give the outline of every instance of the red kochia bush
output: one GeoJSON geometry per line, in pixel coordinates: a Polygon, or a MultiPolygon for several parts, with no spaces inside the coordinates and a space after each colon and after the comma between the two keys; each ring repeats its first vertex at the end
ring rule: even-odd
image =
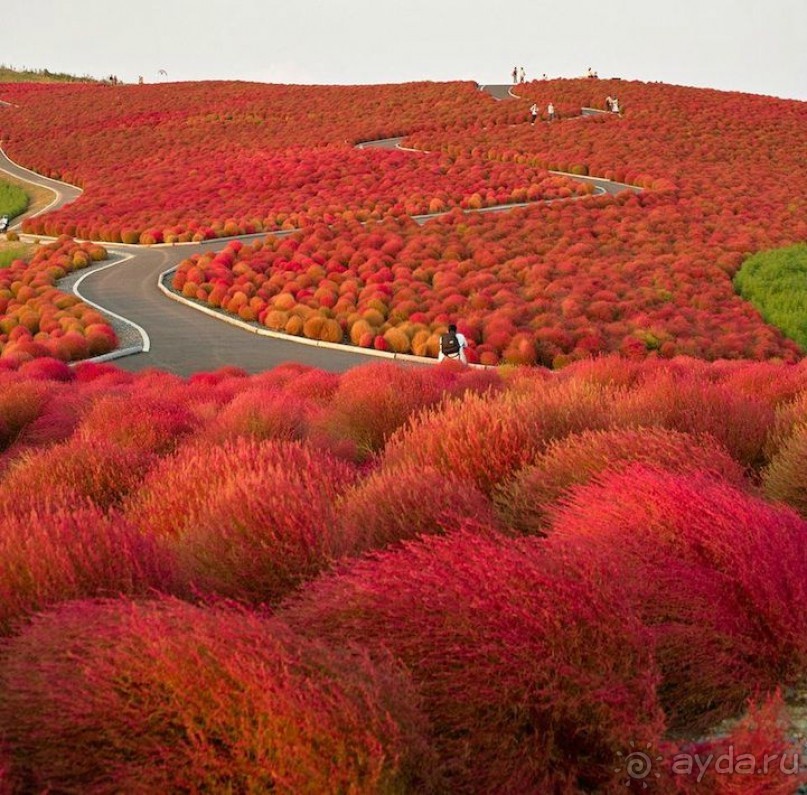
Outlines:
{"type": "Polygon", "coordinates": [[[407,421],[416,410],[436,404],[442,397],[444,384],[428,370],[407,369],[391,363],[373,363],[349,370],[341,376],[339,385],[328,407],[313,424],[311,432],[314,440],[323,437],[332,444],[347,441],[355,448],[357,459],[362,460],[378,451],[393,432],[407,421]]]}
{"type": "Polygon", "coordinates": [[[726,736],[706,739],[695,743],[684,743],[664,749],[666,758],[663,773],[663,785],[672,785],[669,791],[686,795],[794,795],[798,785],[807,782],[807,769],[803,768],[804,746],[795,737],[788,712],[778,691],[759,704],[751,703],[747,713],[726,736]]]}
{"type": "Polygon", "coordinates": [[[597,577],[616,580],[646,624],[652,627],[663,677],[660,693],[672,726],[703,725],[736,714],[751,694],[798,682],[807,668],[807,579],[807,523],[789,509],[779,508],[738,490],[734,485],[704,474],[680,475],[636,465],[626,470],[603,474],[599,480],[573,490],[555,511],[546,542],[548,555],[562,555],[567,566],[593,567],[597,577]]]}
{"type": "Polygon", "coordinates": [[[404,464],[427,466],[432,465],[444,472],[454,472],[458,477],[473,483],[487,495],[495,486],[532,461],[551,440],[591,427],[601,427],[605,424],[608,404],[607,391],[595,385],[570,383],[552,384],[530,379],[510,391],[497,396],[473,395],[449,401],[414,418],[391,438],[381,456],[382,467],[388,470],[404,464]]]}
{"type": "Polygon", "coordinates": [[[234,611],[201,608],[170,600],[139,604],[123,601],[73,602],[40,617],[3,649],[0,679],[0,733],[7,739],[12,775],[21,792],[133,793],[226,792],[237,793],[386,793],[434,791],[433,769],[413,691],[405,676],[390,665],[373,665],[362,654],[337,653],[295,636],[281,623],[234,611]]]}
{"type": "Polygon", "coordinates": [[[174,586],[171,560],[158,549],[153,539],[144,536],[122,520],[104,516],[98,508],[75,498],[69,507],[59,508],[52,506],[20,515],[0,514],[0,633],[7,634],[15,622],[34,611],[68,599],[120,593],[145,594],[152,590],[168,591],[174,586]]]}
{"type": "Polygon", "coordinates": [[[450,472],[442,472],[431,466],[404,465],[391,470],[372,473],[345,494],[338,507],[340,522],[347,537],[357,539],[357,544],[363,549],[378,548],[423,534],[443,533],[446,526],[455,523],[457,519],[470,518],[489,523],[493,521],[490,500],[471,483],[462,480],[450,472]]]}
{"type": "Polygon", "coordinates": [[[697,434],[708,433],[724,446],[734,458],[744,465],[756,467],[764,463],[764,446],[775,419],[774,409],[766,401],[708,380],[708,370],[699,373],[693,366],[682,371],[653,369],[645,373],[643,381],[615,402],[612,408],[615,424],[623,426],[660,426],[675,430],[697,434]]]}
{"type": "Polygon", "coordinates": [[[79,437],[90,441],[107,439],[126,449],[133,449],[160,454],[167,453],[177,445],[183,435],[189,433],[193,426],[194,418],[186,406],[181,404],[179,399],[157,399],[136,390],[135,394],[128,389],[120,394],[100,396],[87,411],[77,431],[79,437]]]}
{"type": "Polygon", "coordinates": [[[698,436],[655,427],[650,428],[585,431],[551,443],[534,464],[521,470],[510,480],[500,486],[493,496],[498,515],[506,525],[524,533],[546,533],[547,511],[572,485],[584,483],[605,469],[624,469],[637,462],[676,472],[710,471],[741,487],[745,482],[743,469],[722,446],[709,436],[698,436]]]}
{"type": "Polygon", "coordinates": [[[252,388],[245,391],[235,397],[229,404],[222,408],[204,429],[204,434],[214,442],[220,442],[239,435],[256,439],[281,439],[292,440],[301,439],[305,433],[307,404],[302,398],[292,394],[286,394],[277,389],[252,388]]]}
{"type": "Polygon", "coordinates": [[[127,449],[101,439],[88,440],[72,437],[66,441],[13,462],[0,482],[0,507],[6,510],[24,511],[51,501],[67,507],[76,499],[87,499],[104,509],[114,507],[132,490],[138,487],[147,471],[156,460],[154,454],[136,449],[127,449]]]}
{"type": "Polygon", "coordinates": [[[430,536],[358,562],[342,572],[322,577],[290,601],[282,613],[293,628],[337,643],[355,639],[379,655],[388,649],[407,666],[424,697],[424,708],[433,725],[435,745],[451,778],[451,792],[573,792],[577,786],[589,791],[614,781],[614,758],[628,740],[648,742],[659,737],[660,721],[655,695],[656,674],[647,638],[614,586],[569,577],[544,563],[541,539],[511,539],[467,527],[446,537],[430,536]]]}
{"type": "Polygon", "coordinates": [[[192,442],[156,467],[130,502],[127,512],[132,521],[146,531],[163,538],[178,555],[183,572],[191,585],[228,597],[258,602],[275,600],[343,555],[353,552],[355,542],[338,528],[335,504],[338,497],[355,479],[353,467],[322,452],[313,451],[297,443],[236,438],[218,447],[204,442],[192,442]]]}

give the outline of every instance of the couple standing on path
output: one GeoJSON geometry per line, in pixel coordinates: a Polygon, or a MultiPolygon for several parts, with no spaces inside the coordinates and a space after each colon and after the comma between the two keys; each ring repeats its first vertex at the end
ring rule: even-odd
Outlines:
{"type": "MultiPolygon", "coordinates": [[[[530,109],[530,113],[531,123],[534,125],[537,119],[539,113],[539,109],[537,103],[533,103],[530,109]]],[[[555,120],[555,111],[554,106],[552,102],[550,102],[547,107],[547,114],[549,122],[555,120]]]]}
{"type": "Polygon", "coordinates": [[[513,84],[520,83],[525,83],[526,75],[524,67],[517,67],[513,66],[512,75],[513,84]]]}

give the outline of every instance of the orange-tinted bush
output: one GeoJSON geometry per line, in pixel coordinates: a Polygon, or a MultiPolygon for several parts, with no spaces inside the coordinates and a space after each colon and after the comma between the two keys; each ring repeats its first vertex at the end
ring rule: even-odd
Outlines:
{"type": "Polygon", "coordinates": [[[273,601],[354,549],[355,540],[343,534],[338,526],[335,505],[338,496],[351,484],[356,474],[350,466],[323,452],[316,452],[293,442],[261,441],[239,437],[216,446],[203,441],[188,444],[156,467],[127,505],[127,516],[145,532],[157,535],[175,552],[188,584],[208,592],[252,602],[273,601]]]}
{"type": "Polygon", "coordinates": [[[779,448],[762,474],[762,487],[765,493],[770,499],[783,501],[796,510],[807,519],[807,423],[797,426],[786,442],[779,448]]]}
{"type": "Polygon", "coordinates": [[[711,437],[694,435],[657,427],[586,431],[551,443],[533,464],[519,471],[495,491],[494,497],[497,513],[505,525],[523,533],[545,533],[548,522],[547,511],[571,486],[587,482],[603,470],[625,469],[634,463],[640,463],[679,473],[704,471],[712,473],[742,487],[745,481],[743,468],[711,437]]]}
{"type": "Polygon", "coordinates": [[[340,521],[348,538],[357,538],[357,543],[364,549],[379,548],[421,535],[440,534],[463,519],[472,519],[492,525],[493,520],[490,502],[473,484],[462,480],[450,472],[446,473],[429,466],[405,466],[372,473],[343,495],[338,508],[340,521]]]}

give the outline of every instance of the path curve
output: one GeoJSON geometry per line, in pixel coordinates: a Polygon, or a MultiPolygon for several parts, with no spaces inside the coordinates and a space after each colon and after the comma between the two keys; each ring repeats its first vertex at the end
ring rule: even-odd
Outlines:
{"type": "MultiPolygon", "coordinates": [[[[116,365],[130,371],[159,368],[184,376],[234,365],[254,374],[290,361],[330,371],[341,372],[385,354],[344,345],[317,345],[308,340],[275,334],[268,339],[255,334],[255,324],[249,324],[176,295],[170,296],[178,300],[167,300],[159,284],[161,276],[176,268],[180,262],[193,254],[220,249],[233,240],[247,241],[264,238],[268,234],[293,234],[296,230],[215,239],[199,243],[148,246],[103,243],[114,260],[81,276],[81,292],[74,286],[74,292],[103,311],[128,321],[139,331],[140,344],[125,347],[103,358],[117,358],[116,365]]],[[[14,163],[0,149],[0,170],[33,184],[48,188],[55,193],[54,201],[39,213],[56,209],[76,199],[82,192],[77,187],[41,176],[14,163]]],[[[597,178],[551,172],[594,185],[599,192],[615,193],[638,188],[597,178]]],[[[401,148],[402,137],[358,143],[359,148],[401,148]]],[[[496,99],[512,98],[509,86],[483,86],[496,99]]],[[[433,365],[435,359],[387,354],[388,358],[433,365]]],[[[26,213],[17,217],[12,228],[16,229],[25,218],[38,213],[26,213]]],[[[523,205],[503,205],[486,211],[506,211],[523,205]]],[[[424,223],[436,215],[413,216],[418,223],[424,223]]]]}

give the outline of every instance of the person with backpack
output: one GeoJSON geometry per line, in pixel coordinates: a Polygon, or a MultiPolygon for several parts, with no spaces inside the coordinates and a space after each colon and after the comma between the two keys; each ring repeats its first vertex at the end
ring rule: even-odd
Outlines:
{"type": "Polygon", "coordinates": [[[438,361],[442,361],[446,358],[455,359],[467,365],[466,350],[468,346],[466,337],[461,333],[457,332],[457,328],[455,324],[449,324],[447,332],[440,337],[440,351],[438,357],[438,361]]]}
{"type": "Polygon", "coordinates": [[[539,110],[537,103],[533,103],[530,108],[530,112],[531,124],[534,125],[538,116],[539,110]]]}

